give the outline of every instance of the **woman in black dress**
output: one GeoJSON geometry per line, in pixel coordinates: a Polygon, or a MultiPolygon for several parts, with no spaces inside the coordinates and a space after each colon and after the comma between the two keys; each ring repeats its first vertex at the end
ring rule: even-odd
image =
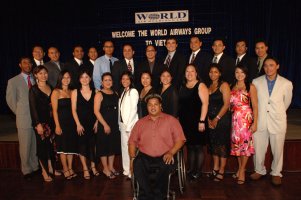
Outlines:
{"type": "Polygon", "coordinates": [[[32,120],[32,125],[34,129],[36,134],[37,150],[37,154],[41,168],[42,168],[42,174],[45,182],[49,182],[53,180],[50,175],[50,173],[54,173],[55,154],[53,144],[54,137],[53,132],[53,121],[51,113],[50,95],[52,91],[51,87],[47,83],[48,75],[48,71],[45,66],[40,65],[34,69],[33,73],[36,79],[37,84],[31,87],[29,91],[29,98],[30,112],[32,120]]]}
{"type": "Polygon", "coordinates": [[[78,139],[78,150],[83,169],[83,175],[84,179],[90,179],[90,176],[87,164],[87,159],[91,160],[91,167],[92,173],[96,176],[100,175],[99,174],[95,166],[96,158],[95,153],[95,141],[96,137],[95,134],[97,130],[97,122],[96,118],[94,114],[94,101],[95,91],[91,83],[92,83],[91,73],[88,68],[83,68],[79,73],[79,88],[72,91],[71,97],[72,111],[73,117],[77,127],[78,139]]]}
{"type": "Polygon", "coordinates": [[[151,82],[152,80],[151,75],[149,71],[145,71],[141,73],[141,83],[143,87],[143,88],[140,93],[139,97],[138,106],[138,112],[139,120],[147,115],[148,115],[147,106],[145,101],[145,97],[152,93],[155,93],[155,89],[152,87],[151,82]]]}
{"type": "Polygon", "coordinates": [[[77,154],[77,147],[76,126],[72,115],[71,106],[71,91],[70,87],[71,83],[71,77],[68,71],[64,70],[59,73],[57,84],[51,96],[52,107],[53,111],[53,116],[55,124],[55,129],[56,137],[55,135],[56,147],[57,152],[60,156],[60,158],[63,169],[64,176],[68,180],[72,178],[78,176],[74,172],[72,167],[73,157],[74,154],[77,154]]]}
{"type": "Polygon", "coordinates": [[[186,142],[188,153],[188,161],[189,167],[188,174],[191,178],[196,179],[200,177],[201,169],[203,163],[204,157],[203,147],[206,143],[205,127],[206,117],[208,109],[208,96],[209,98],[208,90],[205,84],[200,80],[199,80],[196,66],[192,64],[186,65],[184,83],[180,88],[179,93],[179,119],[184,131],[187,140],[186,142]]]}
{"type": "Polygon", "coordinates": [[[230,88],[228,82],[223,82],[221,77],[222,75],[220,66],[215,63],[210,66],[209,73],[210,82],[209,87],[209,100],[208,115],[209,137],[209,152],[213,157],[213,170],[210,175],[215,181],[219,181],[223,179],[227,159],[230,153],[231,121],[231,115],[229,111],[230,101],[230,88]]]}
{"type": "Polygon", "coordinates": [[[162,85],[162,86],[158,91],[162,98],[162,106],[163,112],[171,115],[177,118],[178,116],[178,92],[176,88],[171,84],[172,78],[172,76],[169,70],[168,69],[164,69],[166,70],[163,70],[160,77],[160,81],[162,85]]]}
{"type": "Polygon", "coordinates": [[[100,157],[103,168],[103,172],[109,179],[113,179],[119,174],[114,168],[114,161],[115,155],[120,154],[120,134],[118,124],[118,94],[111,89],[113,84],[112,77],[111,73],[107,72],[102,75],[102,84],[103,88],[99,92],[95,94],[94,103],[94,113],[98,121],[98,129],[96,137],[96,156],[100,157]]]}

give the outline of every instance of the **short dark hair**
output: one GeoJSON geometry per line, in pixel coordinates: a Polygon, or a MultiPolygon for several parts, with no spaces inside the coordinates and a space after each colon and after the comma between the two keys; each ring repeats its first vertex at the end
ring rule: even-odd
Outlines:
{"type": "Polygon", "coordinates": [[[149,46],[153,47],[156,52],[157,50],[156,46],[152,44],[148,44],[145,49],[146,51],[149,46]]]}
{"type": "Polygon", "coordinates": [[[247,41],[244,39],[238,39],[235,44],[235,45],[239,42],[244,42],[247,48],[248,44],[247,41]]]}
{"type": "Polygon", "coordinates": [[[265,41],[267,40],[261,39],[257,39],[255,43],[255,45],[258,43],[264,43],[265,46],[268,46],[267,42],[265,41]]]}
{"type": "Polygon", "coordinates": [[[125,46],[130,46],[133,51],[135,51],[133,45],[129,43],[126,43],[122,45],[122,49],[124,49],[125,46]]]}
{"type": "Polygon", "coordinates": [[[197,38],[201,43],[202,41],[201,39],[200,36],[196,35],[191,35],[190,40],[193,38],[197,38]]]}
{"type": "Polygon", "coordinates": [[[166,44],[168,40],[172,40],[176,41],[176,44],[178,44],[178,42],[177,38],[173,36],[169,36],[166,40],[166,44]]]}
{"type": "Polygon", "coordinates": [[[79,44],[77,44],[73,46],[73,48],[72,52],[73,52],[76,50],[74,49],[79,47],[82,48],[83,51],[83,46],[79,44]]]}
{"type": "Polygon", "coordinates": [[[225,39],[221,37],[217,37],[216,39],[215,37],[212,43],[212,46],[214,42],[218,40],[221,41],[222,41],[223,45],[226,46],[225,39]]]}
{"type": "Polygon", "coordinates": [[[279,65],[279,61],[276,57],[272,56],[269,57],[265,59],[263,65],[266,61],[266,60],[270,59],[274,61],[275,61],[276,64],[279,65]]]}
{"type": "Polygon", "coordinates": [[[32,61],[30,57],[26,56],[22,56],[21,58],[20,56],[19,63],[20,63],[24,60],[26,59],[30,61],[31,64],[32,62],[32,61]]]}
{"type": "Polygon", "coordinates": [[[40,72],[40,71],[44,69],[48,74],[48,70],[44,65],[40,65],[36,67],[35,67],[33,71],[33,75],[34,73],[35,75],[40,72]]]}
{"type": "Polygon", "coordinates": [[[152,93],[148,95],[145,97],[145,101],[147,104],[150,99],[154,99],[154,98],[158,99],[159,103],[162,104],[162,99],[161,95],[160,95],[156,93],[152,93]]]}

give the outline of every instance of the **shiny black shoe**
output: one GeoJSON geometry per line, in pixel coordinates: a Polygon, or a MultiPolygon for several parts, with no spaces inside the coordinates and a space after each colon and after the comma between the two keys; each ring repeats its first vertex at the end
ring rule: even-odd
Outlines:
{"type": "Polygon", "coordinates": [[[26,181],[31,181],[32,179],[32,174],[30,173],[28,174],[26,174],[23,176],[26,181]]]}

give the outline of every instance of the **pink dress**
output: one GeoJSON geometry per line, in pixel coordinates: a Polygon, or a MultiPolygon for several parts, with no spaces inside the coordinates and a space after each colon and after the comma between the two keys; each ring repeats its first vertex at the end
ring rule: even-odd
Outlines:
{"type": "Polygon", "coordinates": [[[231,90],[231,96],[230,100],[232,113],[232,120],[231,143],[231,155],[238,156],[251,156],[251,154],[254,154],[254,149],[251,131],[249,129],[252,124],[253,120],[253,114],[252,110],[250,106],[250,95],[247,91],[237,90],[231,90]]]}

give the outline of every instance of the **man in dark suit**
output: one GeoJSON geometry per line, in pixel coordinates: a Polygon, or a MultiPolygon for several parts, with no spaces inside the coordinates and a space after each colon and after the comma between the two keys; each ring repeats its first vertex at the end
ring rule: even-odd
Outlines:
{"type": "Polygon", "coordinates": [[[166,67],[168,67],[171,73],[172,77],[173,77],[172,82],[175,87],[179,88],[183,81],[184,74],[186,62],[185,60],[185,56],[180,53],[177,51],[178,43],[176,38],[175,37],[171,37],[166,39],[166,46],[168,53],[165,59],[164,63],[166,67]]]}
{"type": "Polygon", "coordinates": [[[121,90],[121,86],[120,82],[121,74],[125,71],[129,71],[133,74],[134,78],[134,83],[137,89],[141,91],[142,87],[140,79],[141,73],[142,71],[137,62],[133,58],[133,57],[135,53],[133,46],[130,44],[124,44],[123,47],[123,53],[124,59],[119,60],[114,62],[114,64],[112,68],[113,82],[113,89],[118,92],[122,91],[121,90]]]}
{"type": "Polygon", "coordinates": [[[199,76],[200,76],[203,81],[207,82],[209,79],[209,67],[211,63],[211,55],[201,50],[202,42],[199,36],[193,35],[190,39],[190,48],[192,51],[192,52],[188,59],[188,64],[193,64],[197,67],[199,76]]]}
{"type": "Polygon", "coordinates": [[[90,47],[88,51],[88,56],[89,60],[84,64],[86,68],[87,67],[88,68],[92,76],[93,73],[94,67],[95,62],[98,57],[98,53],[96,48],[94,47],[90,47]]]}
{"type": "Polygon", "coordinates": [[[257,76],[255,77],[258,77],[265,74],[263,66],[264,61],[268,58],[270,58],[270,57],[267,52],[268,51],[268,47],[267,43],[263,40],[258,40],[255,45],[255,52],[257,56],[257,76]]]}
{"type": "Polygon", "coordinates": [[[251,83],[253,79],[257,77],[257,72],[258,70],[255,57],[253,58],[246,54],[247,52],[247,42],[244,40],[239,40],[236,42],[236,46],[235,50],[237,55],[236,58],[236,65],[240,64],[248,68],[248,79],[250,83],[251,83]]]}
{"type": "Polygon", "coordinates": [[[73,85],[73,86],[77,88],[79,85],[79,83],[78,78],[80,69],[84,67],[83,59],[84,55],[84,52],[82,46],[78,45],[75,45],[73,49],[73,54],[74,58],[67,62],[66,61],[64,68],[70,72],[71,76],[71,81],[73,85]]]}
{"type": "Polygon", "coordinates": [[[33,48],[32,53],[33,58],[32,63],[32,69],[33,69],[38,66],[40,65],[44,65],[44,63],[45,63],[43,59],[45,55],[45,53],[42,47],[43,46],[37,45],[36,44],[33,48]]]}
{"type": "Polygon", "coordinates": [[[45,66],[48,70],[48,83],[54,88],[55,88],[60,71],[63,69],[64,65],[59,59],[60,58],[60,54],[59,50],[55,47],[50,47],[48,50],[48,56],[50,59],[50,61],[44,64],[45,66]]]}
{"type": "Polygon", "coordinates": [[[222,72],[223,80],[231,84],[234,82],[235,60],[234,62],[234,59],[227,55],[223,52],[225,48],[226,47],[224,42],[223,39],[215,39],[213,43],[212,47],[214,54],[213,58],[212,59],[212,63],[218,63],[221,67],[222,72]]]}
{"type": "Polygon", "coordinates": [[[151,73],[152,77],[152,86],[156,89],[159,87],[160,83],[160,77],[162,70],[163,72],[164,66],[163,61],[156,57],[157,52],[156,47],[152,45],[148,45],[146,48],[146,58],[143,62],[142,61],[140,66],[143,71],[148,71],[151,73]]]}
{"type": "Polygon", "coordinates": [[[36,138],[34,130],[32,126],[32,122],[30,114],[29,101],[29,90],[31,86],[35,84],[33,76],[31,72],[32,66],[31,59],[28,57],[22,57],[20,60],[19,65],[21,69],[21,73],[8,81],[6,93],[6,101],[9,107],[16,116],[16,123],[18,135],[19,145],[19,149],[21,161],[21,170],[26,180],[31,180],[33,173],[39,169],[38,159],[36,153],[36,138]]]}

